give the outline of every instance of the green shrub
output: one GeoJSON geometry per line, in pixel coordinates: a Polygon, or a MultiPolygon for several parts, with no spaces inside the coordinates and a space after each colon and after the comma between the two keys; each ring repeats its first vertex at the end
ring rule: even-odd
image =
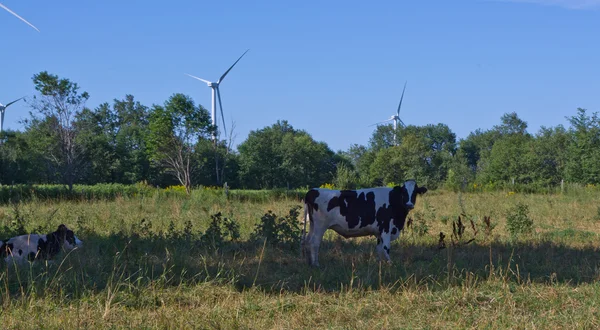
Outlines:
{"type": "Polygon", "coordinates": [[[265,239],[272,245],[286,244],[296,246],[300,243],[300,226],[298,220],[300,206],[294,206],[289,210],[289,214],[284,217],[279,217],[270,210],[261,217],[261,222],[257,224],[255,229],[251,236],[251,240],[261,240],[265,239]]]}
{"type": "MultiPolygon", "coordinates": [[[[240,237],[240,226],[235,220],[228,218],[222,216],[221,212],[211,215],[211,221],[208,228],[202,236],[201,235],[200,241],[204,244],[216,249],[224,245],[227,240],[234,241],[238,240],[240,237]]],[[[184,230],[184,234],[188,233],[191,238],[191,227],[187,230],[184,230]]]]}
{"type": "Polygon", "coordinates": [[[533,220],[529,216],[529,209],[527,205],[519,202],[513,208],[509,209],[506,215],[507,223],[507,227],[509,232],[512,236],[516,236],[524,234],[530,234],[533,230],[533,220]]]}
{"type": "Polygon", "coordinates": [[[414,233],[418,235],[416,236],[422,237],[429,233],[429,227],[423,213],[419,211],[415,211],[413,215],[414,219],[412,222],[411,228],[414,233]]]}

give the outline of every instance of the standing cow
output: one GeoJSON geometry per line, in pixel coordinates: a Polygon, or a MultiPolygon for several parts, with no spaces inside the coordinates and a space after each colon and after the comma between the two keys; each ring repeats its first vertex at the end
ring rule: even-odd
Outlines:
{"type": "Polygon", "coordinates": [[[373,235],[377,237],[377,252],[380,260],[391,262],[389,254],[391,241],[397,239],[403,227],[409,211],[414,208],[417,194],[424,194],[428,189],[424,187],[418,187],[416,181],[411,179],[406,181],[403,185],[392,188],[381,187],[356,190],[333,190],[316,188],[308,191],[304,199],[304,223],[302,243],[302,250],[308,261],[309,265],[319,266],[318,255],[320,244],[327,229],[331,229],[346,238],[373,235]],[[310,222],[310,229],[307,236],[305,236],[307,218],[310,222]]]}

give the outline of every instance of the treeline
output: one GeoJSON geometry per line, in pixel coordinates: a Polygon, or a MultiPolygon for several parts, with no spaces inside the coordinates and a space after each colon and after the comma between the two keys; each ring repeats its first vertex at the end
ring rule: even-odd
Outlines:
{"type": "Polygon", "coordinates": [[[443,186],[452,189],[494,189],[507,186],[536,190],[557,187],[562,181],[581,184],[597,184],[600,180],[600,121],[596,113],[590,115],[582,108],[569,118],[570,127],[543,127],[535,134],[527,133],[527,124],[514,113],[505,114],[498,125],[489,130],[476,130],[460,142],[446,124],[399,127],[395,132],[391,125],[378,126],[367,145],[353,145],[349,150],[334,152],[325,143],[314,141],[307,132],[293,128],[287,121],[278,121],[273,125],[254,131],[234,150],[229,136],[218,136],[216,143],[212,137],[218,128],[211,125],[208,111],[184,94],[174,94],[161,105],[145,106],[136,101],[132,95],[126,95],[124,99],[102,104],[93,110],[84,106],[89,96],[75,82],[41,71],[32,78],[37,94],[27,100],[31,108],[30,117],[23,121],[24,131],[4,131],[0,136],[0,184],[63,184],[71,189],[76,184],[118,183],[129,184],[142,182],[161,187],[182,184],[188,191],[195,186],[223,186],[225,182],[230,188],[298,188],[319,186],[327,182],[339,188],[356,188],[400,183],[407,178],[415,178],[422,184],[434,188],[443,186]]]}

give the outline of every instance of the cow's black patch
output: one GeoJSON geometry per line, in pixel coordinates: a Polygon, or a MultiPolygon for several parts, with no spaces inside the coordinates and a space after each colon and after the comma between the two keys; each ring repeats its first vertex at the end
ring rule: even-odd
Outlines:
{"type": "Polygon", "coordinates": [[[66,241],[73,246],[77,245],[76,244],[74,232],[70,230],[69,229],[66,233],[65,238],[66,241]]]}
{"type": "Polygon", "coordinates": [[[380,234],[384,232],[389,232],[389,225],[392,218],[392,209],[385,204],[383,204],[377,211],[376,216],[378,229],[380,234]]]}
{"type": "Polygon", "coordinates": [[[392,230],[391,234],[394,235],[398,234],[396,233],[398,232],[396,227],[395,226],[392,230]]]}
{"type": "Polygon", "coordinates": [[[5,240],[0,248],[0,257],[3,258],[4,258],[10,255],[14,247],[12,243],[7,243],[8,240],[5,240]]]}
{"type": "Polygon", "coordinates": [[[313,217],[312,215],[314,210],[318,211],[319,206],[316,202],[316,200],[319,195],[320,194],[318,190],[312,189],[310,190],[309,190],[305,196],[304,201],[308,209],[308,217],[311,224],[312,226],[313,221],[313,217]]]}
{"type": "Polygon", "coordinates": [[[28,260],[30,261],[34,261],[36,257],[36,253],[32,252],[31,251],[28,255],[28,260]]]}
{"type": "Polygon", "coordinates": [[[393,215],[392,214],[394,224],[400,231],[404,228],[404,224],[409,210],[406,208],[404,200],[408,200],[408,193],[405,187],[395,187],[391,190],[389,194],[390,206],[391,206],[393,215]]]}
{"type": "Polygon", "coordinates": [[[316,203],[316,199],[319,195],[319,191],[314,189],[310,189],[305,196],[304,202],[309,205],[313,209],[318,211],[318,204],[316,203]]]}
{"type": "Polygon", "coordinates": [[[402,187],[394,187],[389,193],[389,205],[385,204],[380,207],[377,211],[377,219],[379,231],[381,233],[390,233],[390,224],[392,221],[396,228],[392,228],[392,234],[396,234],[396,230],[403,230],[405,220],[408,214],[408,210],[406,209],[403,194],[407,196],[406,188],[402,187]]]}
{"type": "Polygon", "coordinates": [[[21,250],[20,248],[18,252],[20,257],[21,255],[22,257],[23,252],[22,248],[21,250]]]}
{"type": "Polygon", "coordinates": [[[367,193],[361,192],[359,195],[357,191],[349,190],[342,190],[339,197],[337,196],[331,199],[328,204],[327,211],[330,211],[335,208],[339,207],[341,215],[345,217],[348,224],[348,228],[352,229],[358,226],[361,228],[374,223],[376,218],[375,199],[375,195],[372,191],[367,193]]]}
{"type": "Polygon", "coordinates": [[[387,246],[385,246],[383,247],[385,251],[389,254],[390,248],[387,246]]]}
{"type": "Polygon", "coordinates": [[[38,241],[38,257],[49,259],[51,258],[60,252],[60,241],[58,235],[55,235],[55,233],[47,234],[46,241],[40,238],[38,241]]]}
{"type": "Polygon", "coordinates": [[[40,238],[38,241],[38,257],[46,259],[50,259],[60,252],[63,243],[67,238],[70,232],[73,236],[73,243],[74,241],[74,236],[73,232],[67,229],[65,225],[60,225],[56,231],[46,235],[46,241],[40,238]]]}

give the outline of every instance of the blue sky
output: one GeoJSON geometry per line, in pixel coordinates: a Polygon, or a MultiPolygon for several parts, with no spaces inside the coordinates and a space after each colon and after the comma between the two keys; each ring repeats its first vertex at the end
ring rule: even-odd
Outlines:
{"type": "MultiPolygon", "coordinates": [[[[477,128],[488,129],[499,123],[501,114],[514,111],[529,124],[529,132],[536,133],[540,126],[566,125],[565,116],[575,115],[577,106],[600,112],[600,1],[523,0],[489,1],[479,0],[427,1],[151,1],[0,0],[5,5],[38,27],[40,34],[5,11],[0,9],[0,40],[4,48],[0,53],[0,102],[5,103],[24,95],[35,95],[31,77],[42,70],[73,80],[91,94],[88,108],[130,94],[145,105],[162,104],[172,93],[181,92],[192,96],[196,102],[210,109],[210,87],[183,74],[187,73],[215,81],[247,48],[251,49],[229,74],[221,86],[226,122],[236,121],[236,144],[244,141],[249,132],[286,118],[295,128],[307,130],[316,140],[324,141],[334,150],[345,150],[352,144],[367,144],[374,128],[369,125],[389,118],[396,110],[404,82],[408,81],[401,117],[405,123],[417,125],[445,123],[462,139],[477,128]]],[[[23,129],[18,120],[27,117],[29,109],[23,101],[7,109],[5,128],[23,129]]]]}

